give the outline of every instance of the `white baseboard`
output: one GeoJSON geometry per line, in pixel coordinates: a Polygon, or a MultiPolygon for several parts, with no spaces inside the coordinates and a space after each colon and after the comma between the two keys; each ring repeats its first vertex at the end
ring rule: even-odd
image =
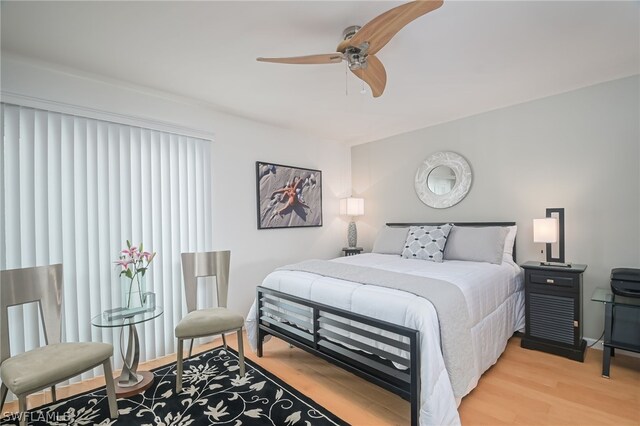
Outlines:
{"type": "MultiPolygon", "coordinates": [[[[640,358],[640,353],[633,352],[620,349],[615,349],[616,354],[620,354],[638,358],[640,358]]],[[[596,342],[596,339],[585,337],[584,336],[584,340],[587,342],[587,346],[590,347],[596,342]]],[[[592,346],[592,349],[603,350],[603,342],[601,341],[596,344],[597,345],[592,346]]]]}

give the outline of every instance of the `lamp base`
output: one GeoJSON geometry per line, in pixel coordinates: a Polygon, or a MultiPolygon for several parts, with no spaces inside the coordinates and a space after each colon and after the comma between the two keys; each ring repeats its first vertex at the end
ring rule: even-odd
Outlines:
{"type": "Polygon", "coordinates": [[[353,220],[349,223],[348,230],[348,247],[351,248],[355,248],[357,245],[357,230],[355,222],[353,220]]]}
{"type": "Polygon", "coordinates": [[[563,268],[561,267],[571,268],[572,266],[572,264],[571,263],[551,262],[540,262],[540,265],[543,266],[558,267],[563,268]]]}

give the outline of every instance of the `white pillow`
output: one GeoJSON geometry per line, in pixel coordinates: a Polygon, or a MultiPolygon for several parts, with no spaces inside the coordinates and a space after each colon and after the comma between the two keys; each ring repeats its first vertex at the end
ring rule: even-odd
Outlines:
{"type": "Polygon", "coordinates": [[[372,251],[373,253],[388,254],[400,255],[403,250],[409,228],[393,227],[385,226],[379,231],[374,243],[372,251]]]}
{"type": "Polygon", "coordinates": [[[517,233],[517,225],[507,227],[509,231],[505,239],[504,248],[503,262],[506,261],[510,263],[514,263],[513,255],[513,251],[516,237],[517,233]]]}
{"type": "Polygon", "coordinates": [[[509,230],[505,227],[468,227],[454,226],[449,236],[444,254],[444,260],[457,260],[492,263],[499,264],[503,263],[505,241],[509,230]]]}

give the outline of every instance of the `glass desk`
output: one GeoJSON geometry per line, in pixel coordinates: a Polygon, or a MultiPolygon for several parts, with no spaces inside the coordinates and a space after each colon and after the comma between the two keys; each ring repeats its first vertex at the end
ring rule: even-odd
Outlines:
{"type": "Polygon", "coordinates": [[[611,355],[613,355],[616,348],[634,352],[640,352],[640,298],[633,298],[616,295],[612,293],[610,289],[606,288],[597,288],[591,298],[592,301],[604,303],[605,307],[605,319],[602,376],[609,379],[611,355]]]}
{"type": "Polygon", "coordinates": [[[140,345],[136,325],[156,318],[162,315],[163,311],[162,307],[157,306],[151,311],[139,313],[128,317],[111,320],[107,319],[104,313],[92,318],[91,322],[93,326],[107,328],[112,328],[121,327],[120,336],[120,351],[123,362],[123,366],[121,374],[119,378],[116,382],[116,395],[118,398],[131,396],[139,393],[150,387],[153,382],[153,372],[137,372],[139,361],[140,345]],[[128,337],[125,350],[124,340],[125,328],[128,330],[128,337]]]}

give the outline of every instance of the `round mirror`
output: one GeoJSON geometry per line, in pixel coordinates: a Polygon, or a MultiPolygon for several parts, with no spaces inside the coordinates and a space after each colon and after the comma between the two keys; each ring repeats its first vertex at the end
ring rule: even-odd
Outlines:
{"type": "Polygon", "coordinates": [[[427,180],[428,189],[437,195],[443,195],[452,191],[456,181],[456,177],[454,171],[450,167],[442,165],[434,168],[429,174],[427,180]]]}
{"type": "Polygon", "coordinates": [[[428,157],[420,166],[416,172],[415,181],[415,189],[420,200],[429,206],[435,208],[448,208],[460,202],[466,195],[470,188],[472,180],[472,175],[470,167],[467,161],[461,156],[452,152],[436,152],[428,157]]]}

